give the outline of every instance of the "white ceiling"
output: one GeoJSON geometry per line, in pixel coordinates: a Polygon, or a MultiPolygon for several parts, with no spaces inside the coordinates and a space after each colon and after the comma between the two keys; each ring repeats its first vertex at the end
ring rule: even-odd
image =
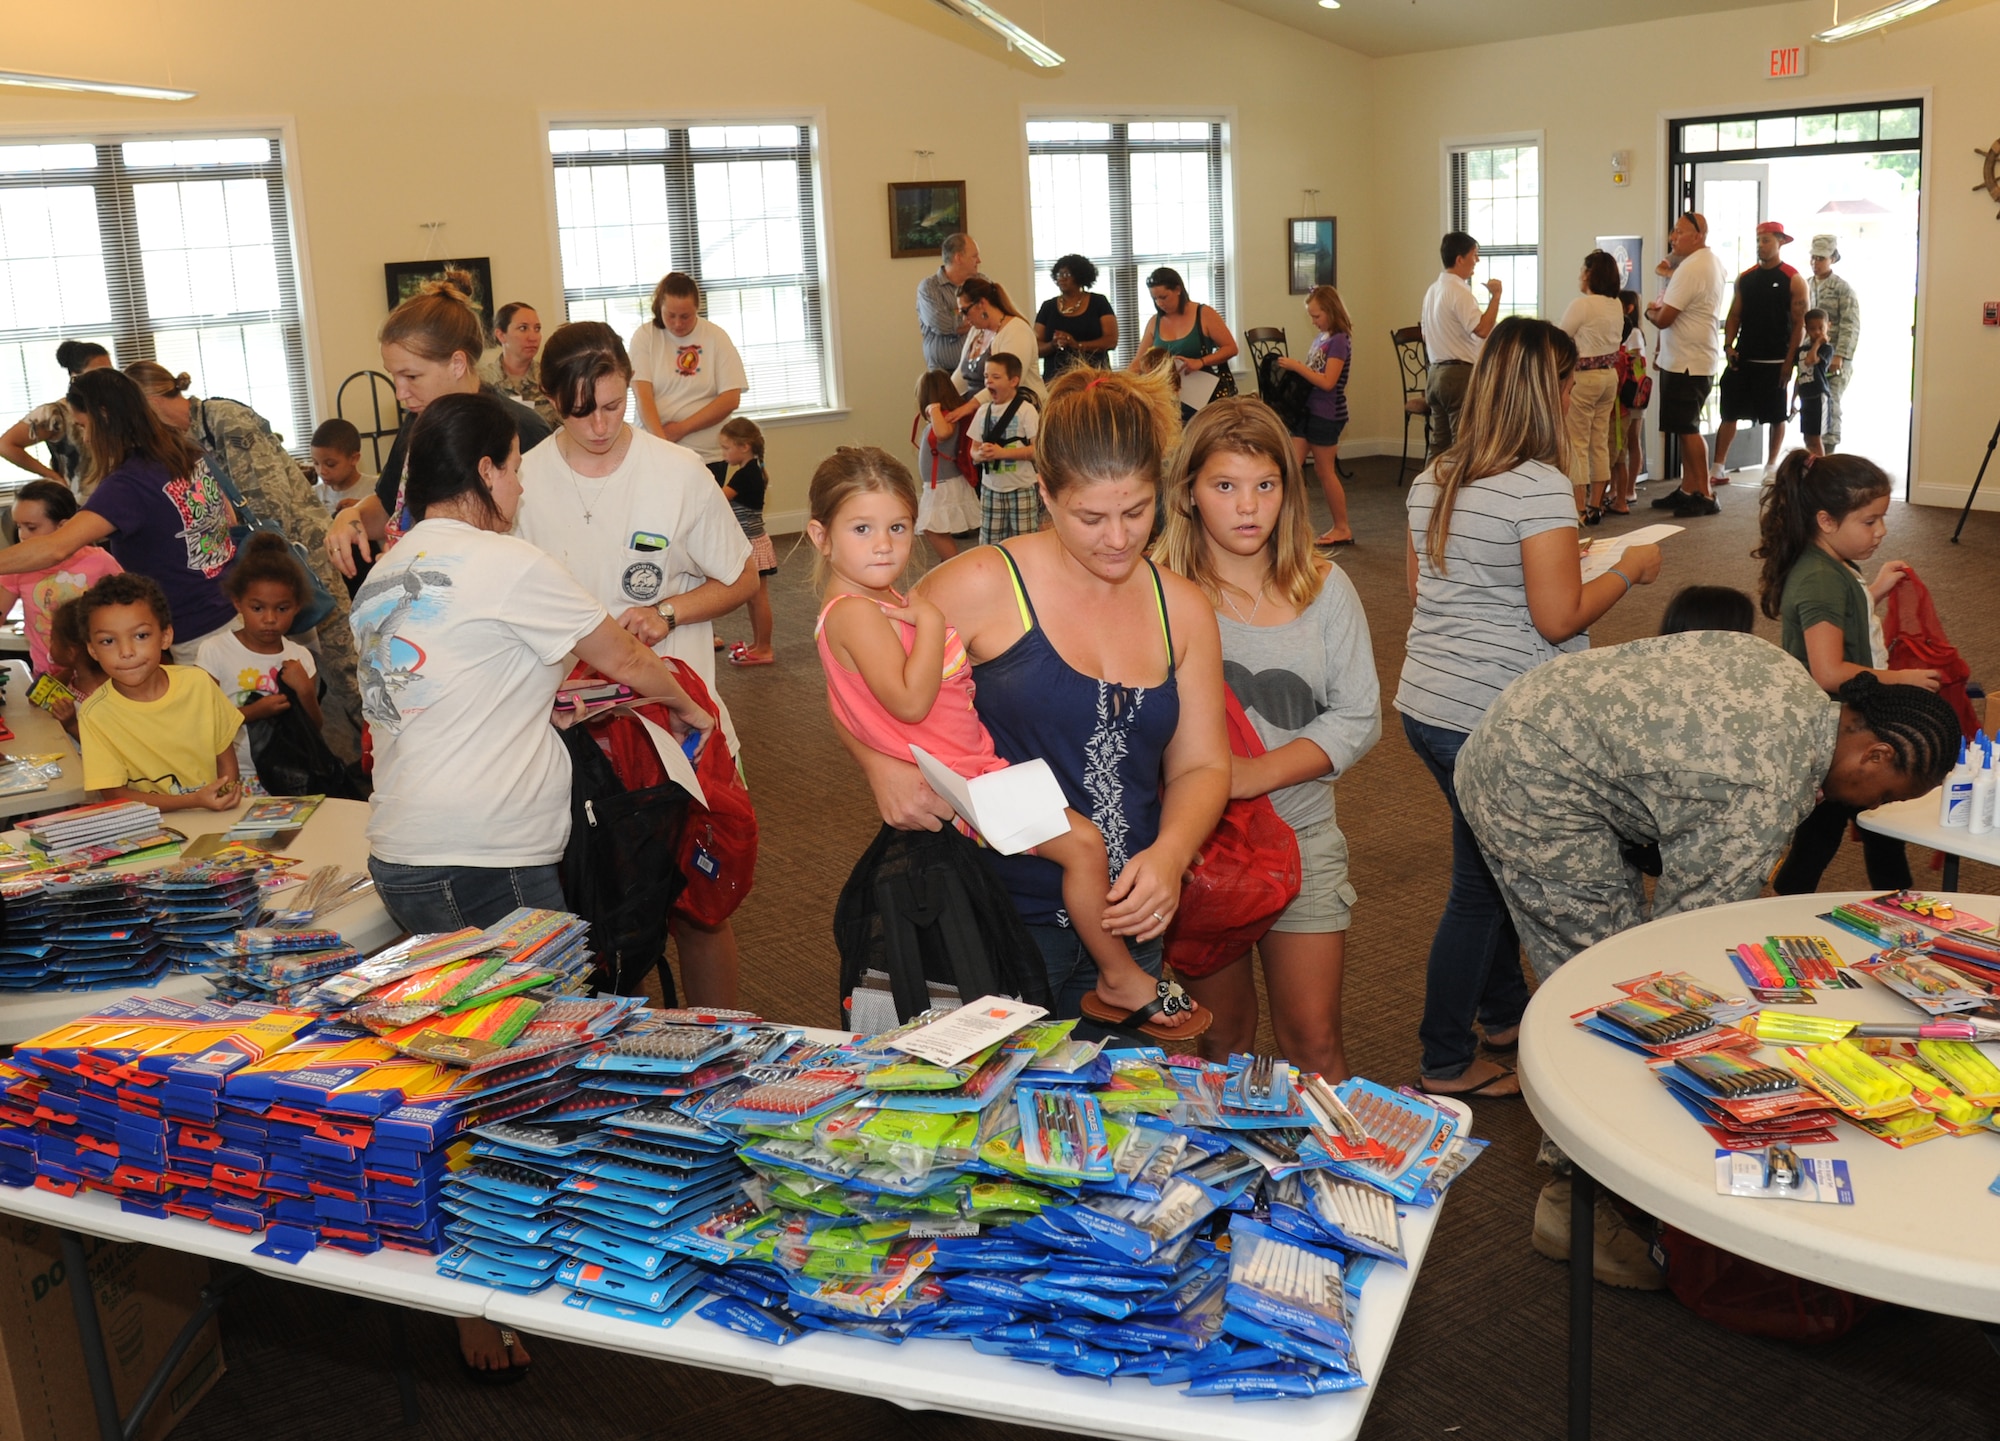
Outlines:
{"type": "Polygon", "coordinates": [[[1321,9],[1315,0],[1227,0],[1240,7],[1372,57],[1436,50],[1630,24],[1645,21],[1781,4],[1787,0],[1393,0],[1343,0],[1340,10],[1321,9]]]}

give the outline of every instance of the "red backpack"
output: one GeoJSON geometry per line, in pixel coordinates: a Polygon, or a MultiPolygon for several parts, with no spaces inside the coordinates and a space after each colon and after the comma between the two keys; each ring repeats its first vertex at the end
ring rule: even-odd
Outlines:
{"type": "MultiPolygon", "coordinates": [[[[961,421],[956,428],[950,458],[963,478],[978,492],[980,482],[980,465],[972,458],[972,448],[975,442],[969,423],[961,421]]],[[[927,472],[918,476],[920,484],[934,488],[938,481],[939,460],[945,455],[934,432],[929,429],[925,413],[919,413],[912,425],[912,445],[919,445],[919,435],[928,459],[927,472]]]]}
{"type": "MultiPolygon", "coordinates": [[[[1164,959],[1178,975],[1200,978],[1218,972],[1245,954],[1298,894],[1303,876],[1296,834],[1277,814],[1268,796],[1228,802],[1215,828],[1198,853],[1165,942],[1164,959]]],[[[1265,747],[1234,693],[1224,689],[1231,753],[1248,759],[1265,754],[1265,747]]]]}
{"type": "Polygon", "coordinates": [[[1960,720],[1963,735],[1969,740],[1981,727],[1967,694],[1970,666],[1947,638],[1929,592],[1913,570],[1906,569],[1905,580],[1889,592],[1884,620],[1889,669],[1929,669],[1937,671],[1941,682],[1938,694],[1951,705],[1960,720]]]}
{"type": "MultiPolygon", "coordinates": [[[[711,733],[693,765],[707,804],[691,803],[678,861],[688,884],[674,905],[674,914],[708,929],[727,921],[751,890],[759,844],[758,826],[753,806],[723,732],[719,727],[711,733]]],[[[665,784],[667,773],[647,729],[631,716],[613,712],[590,722],[591,731],[628,791],[665,784]]],[[[717,704],[697,674],[682,661],[664,658],[691,699],[713,713],[717,704]]],[[[670,716],[665,706],[656,702],[637,706],[637,713],[666,730],[670,716]]]]}

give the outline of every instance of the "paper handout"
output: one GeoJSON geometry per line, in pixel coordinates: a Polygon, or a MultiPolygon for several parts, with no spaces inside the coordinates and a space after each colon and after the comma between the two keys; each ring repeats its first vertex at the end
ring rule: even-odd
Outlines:
{"type": "Polygon", "coordinates": [[[960,777],[923,749],[914,745],[909,748],[927,784],[951,803],[956,813],[982,837],[988,846],[1004,855],[1016,855],[1068,831],[1066,798],[1045,761],[1037,758],[971,779],[960,777]]]}
{"type": "Polygon", "coordinates": [[[1043,1008],[1005,997],[988,995],[966,1004],[941,1019],[889,1042],[897,1050],[941,1066],[953,1066],[1047,1014],[1043,1008]]]}
{"type": "Polygon", "coordinates": [[[1179,398],[1182,404],[1197,411],[1206,406],[1213,397],[1221,379],[1216,372],[1206,369],[1195,369],[1187,372],[1181,378],[1179,389],[1179,398]]]}
{"type": "Polygon", "coordinates": [[[1615,566],[1629,546],[1641,544],[1655,544],[1682,531],[1685,527],[1669,524],[1655,524],[1622,535],[1594,538],[1581,562],[1582,580],[1586,583],[1605,574],[1615,566]]]}

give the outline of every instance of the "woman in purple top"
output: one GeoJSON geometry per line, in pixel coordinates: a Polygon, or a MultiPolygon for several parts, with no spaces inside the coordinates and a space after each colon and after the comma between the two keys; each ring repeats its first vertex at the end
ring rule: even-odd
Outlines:
{"type": "Polygon", "coordinates": [[[1317,546],[1352,545],[1354,538],[1348,519],[1346,499],[1337,468],[1337,444],[1349,416],[1345,393],[1351,356],[1351,320],[1335,287],[1321,284],[1309,293],[1306,304],[1308,315],[1318,332],[1305,360],[1280,356],[1277,366],[1300,374],[1312,387],[1303,416],[1292,428],[1293,447],[1302,468],[1309,452],[1327,502],[1333,522],[1328,530],[1314,539],[1317,546]]]}
{"type": "Polygon", "coordinates": [[[164,590],[171,610],[172,644],[189,656],[209,634],[236,625],[236,612],[219,581],[236,556],[230,532],[237,519],[219,483],[210,475],[198,446],[159,422],[140,387],[116,369],[101,369],[80,373],[73,382],[66,401],[86,455],[86,473],[98,477],[82,509],[51,533],[0,550],[0,575],[34,571],[59,565],[85,546],[103,544],[126,571],[149,576],[164,590]]]}

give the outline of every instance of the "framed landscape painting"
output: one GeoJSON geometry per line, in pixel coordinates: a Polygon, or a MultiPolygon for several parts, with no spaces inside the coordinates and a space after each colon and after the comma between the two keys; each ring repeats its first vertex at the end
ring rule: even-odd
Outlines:
{"type": "Polygon", "coordinates": [[[483,318],[490,322],[494,309],[490,258],[470,258],[408,262],[385,263],[385,272],[388,303],[390,310],[419,293],[424,284],[442,278],[448,270],[463,270],[472,276],[474,284],[473,303],[483,318]]]}
{"type": "Polygon", "coordinates": [[[944,239],[966,229],[966,182],[923,182],[890,183],[889,194],[891,258],[939,257],[944,239]]]}

